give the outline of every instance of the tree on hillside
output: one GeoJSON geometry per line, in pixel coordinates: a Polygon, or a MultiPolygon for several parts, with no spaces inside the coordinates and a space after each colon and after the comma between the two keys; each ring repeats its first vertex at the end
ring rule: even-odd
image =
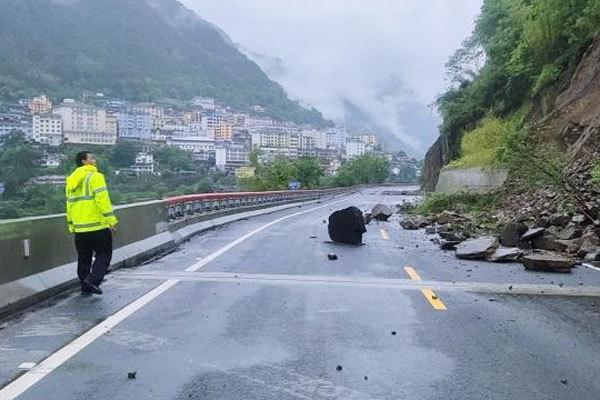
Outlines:
{"type": "Polygon", "coordinates": [[[3,182],[5,186],[5,196],[10,197],[14,196],[21,192],[25,183],[30,179],[34,177],[40,169],[40,160],[42,156],[42,152],[36,147],[31,146],[20,131],[14,131],[0,139],[0,182],[3,182]]]}
{"type": "Polygon", "coordinates": [[[301,188],[305,188],[305,189],[317,187],[320,183],[321,179],[324,175],[323,169],[317,159],[312,157],[302,157],[297,160],[294,163],[296,170],[296,180],[301,183],[301,188]]]}
{"type": "Polygon", "coordinates": [[[181,149],[177,147],[163,146],[154,150],[153,154],[161,170],[165,170],[174,172],[195,170],[195,165],[192,157],[192,153],[181,149]]]}
{"type": "Polygon", "coordinates": [[[108,151],[108,159],[113,167],[120,168],[129,168],[133,163],[135,159],[136,154],[140,151],[140,146],[130,141],[120,140],[108,151]]]}
{"type": "Polygon", "coordinates": [[[338,186],[349,186],[361,184],[381,183],[385,181],[389,175],[389,162],[385,158],[369,154],[366,154],[349,161],[342,165],[339,170],[336,177],[335,182],[338,186]]]}

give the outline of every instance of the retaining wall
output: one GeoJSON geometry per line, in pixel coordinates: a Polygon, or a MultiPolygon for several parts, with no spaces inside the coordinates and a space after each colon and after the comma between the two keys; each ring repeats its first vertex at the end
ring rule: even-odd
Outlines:
{"type": "Polygon", "coordinates": [[[489,170],[480,168],[467,168],[463,169],[443,169],[440,173],[436,188],[436,192],[448,193],[461,192],[468,192],[487,193],[496,190],[503,186],[508,176],[508,171],[504,170],[497,170],[493,169],[489,170]]]}
{"type": "MultiPolygon", "coordinates": [[[[314,200],[344,192],[341,190],[318,191],[255,192],[241,193],[216,193],[184,196],[117,207],[115,211],[120,221],[117,233],[114,238],[114,251],[111,269],[134,265],[173,248],[196,233],[243,218],[275,211],[289,207],[289,203],[314,200]]],[[[73,243],[73,236],[68,232],[65,214],[4,221],[0,221],[0,316],[14,312],[77,283],[76,266],[76,253],[73,243]]]]}

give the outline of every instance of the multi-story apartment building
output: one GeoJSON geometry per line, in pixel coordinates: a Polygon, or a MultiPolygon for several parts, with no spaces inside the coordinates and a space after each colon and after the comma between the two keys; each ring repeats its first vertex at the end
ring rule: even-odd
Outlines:
{"type": "Polygon", "coordinates": [[[149,114],[136,112],[123,112],[116,115],[118,122],[118,137],[123,139],[144,140],[152,140],[152,119],[149,114]]]}
{"type": "Polygon", "coordinates": [[[226,118],[224,114],[216,111],[211,111],[202,115],[201,125],[202,123],[202,129],[206,131],[210,131],[214,132],[221,124],[226,118]]]}
{"type": "Polygon", "coordinates": [[[4,136],[14,131],[18,131],[22,133],[26,138],[31,139],[32,135],[32,126],[31,121],[24,119],[8,116],[0,116],[0,137],[4,136]]]}
{"type": "Polygon", "coordinates": [[[273,148],[294,148],[298,149],[300,146],[300,134],[296,133],[292,133],[285,131],[281,128],[277,127],[271,127],[251,132],[252,138],[252,146],[256,148],[272,147],[273,148]]]}
{"type": "Polygon", "coordinates": [[[157,131],[163,128],[164,121],[164,109],[153,103],[141,103],[129,107],[129,112],[149,115],[151,119],[151,131],[157,131]]]}
{"type": "Polygon", "coordinates": [[[359,140],[355,139],[350,139],[346,141],[346,150],[345,155],[347,159],[352,159],[361,156],[367,152],[367,145],[363,142],[359,140]]]}
{"type": "Polygon", "coordinates": [[[29,102],[28,107],[32,114],[49,114],[52,110],[52,104],[50,100],[46,95],[41,95],[43,96],[35,97],[29,102]]]}
{"type": "Polygon", "coordinates": [[[167,138],[166,142],[168,146],[173,146],[194,153],[194,157],[199,160],[209,160],[215,156],[215,143],[213,139],[191,138],[186,139],[182,138],[167,138]]]}
{"type": "Polygon", "coordinates": [[[278,158],[289,158],[293,159],[298,158],[299,152],[297,148],[291,148],[287,147],[283,148],[274,148],[264,147],[259,150],[261,150],[259,158],[261,162],[270,162],[278,158]]]}
{"type": "Polygon", "coordinates": [[[67,98],[55,111],[56,115],[60,116],[62,124],[64,142],[72,143],[106,145],[112,145],[116,143],[117,135],[117,119],[113,116],[109,115],[106,110],[89,105],[76,102],[67,98]]]}
{"type": "Polygon", "coordinates": [[[62,124],[60,116],[45,114],[47,115],[34,114],[32,120],[32,139],[37,142],[48,144],[52,146],[57,146],[61,144],[63,139],[62,124]]]}
{"type": "Polygon", "coordinates": [[[194,110],[188,110],[183,112],[181,118],[184,124],[195,123],[200,123],[202,118],[202,115],[200,111],[194,110]]]}
{"type": "Polygon", "coordinates": [[[249,150],[244,146],[235,144],[227,143],[218,145],[215,148],[215,164],[218,169],[223,170],[234,170],[241,167],[249,165],[249,150]]]}
{"type": "Polygon", "coordinates": [[[265,130],[277,126],[277,125],[273,120],[266,118],[246,117],[244,120],[244,129],[245,129],[252,133],[265,130]]]}
{"type": "Polygon", "coordinates": [[[215,140],[222,141],[229,141],[232,139],[233,133],[233,127],[230,123],[226,122],[221,122],[218,127],[214,129],[215,140]]]}
{"type": "Polygon", "coordinates": [[[211,98],[198,97],[193,100],[193,105],[197,107],[199,107],[205,110],[215,110],[216,106],[216,102],[215,100],[211,98]]]}

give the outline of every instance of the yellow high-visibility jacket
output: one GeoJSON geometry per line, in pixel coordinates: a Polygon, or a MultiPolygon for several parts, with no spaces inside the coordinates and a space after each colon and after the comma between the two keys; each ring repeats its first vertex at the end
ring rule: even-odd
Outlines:
{"type": "Polygon", "coordinates": [[[99,172],[95,166],[87,165],[78,168],[66,179],[66,195],[67,201],[66,206],[68,227],[71,233],[79,233],[96,231],[112,227],[117,225],[118,221],[114,213],[107,188],[104,176],[99,172]]]}

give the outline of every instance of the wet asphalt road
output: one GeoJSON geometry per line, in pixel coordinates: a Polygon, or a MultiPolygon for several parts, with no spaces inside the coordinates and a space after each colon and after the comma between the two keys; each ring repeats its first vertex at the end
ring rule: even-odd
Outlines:
{"type": "Polygon", "coordinates": [[[526,272],[519,265],[460,261],[436,248],[422,231],[404,231],[397,225],[397,216],[385,223],[371,222],[362,247],[329,244],[325,220],[332,210],[351,205],[367,210],[377,203],[397,204],[404,198],[381,194],[383,189],[367,189],[336,204],[283,220],[258,232],[214,258],[215,251],[274,220],[341,199],[336,199],[248,219],[195,237],[176,252],[135,269],[118,271],[109,276],[102,296],[83,297],[72,291],[0,323],[0,382],[9,383],[18,376],[21,363],[39,363],[110,316],[166,281],[176,279],[173,286],[102,334],[23,392],[19,399],[501,399],[600,399],[600,296],[577,296],[578,290],[600,290],[600,272],[578,267],[569,275],[526,272]],[[415,275],[433,286],[435,299],[414,282],[415,275]],[[490,283],[488,292],[477,292],[479,283],[490,283]],[[338,261],[328,261],[328,252],[338,253],[338,261]],[[454,282],[460,283],[462,290],[447,288],[454,282]],[[127,379],[128,371],[137,371],[136,379],[127,379]],[[194,271],[183,272],[195,265],[202,265],[194,271]],[[520,284],[534,285],[520,291],[520,284]],[[517,293],[505,293],[511,285],[517,293]]]}

